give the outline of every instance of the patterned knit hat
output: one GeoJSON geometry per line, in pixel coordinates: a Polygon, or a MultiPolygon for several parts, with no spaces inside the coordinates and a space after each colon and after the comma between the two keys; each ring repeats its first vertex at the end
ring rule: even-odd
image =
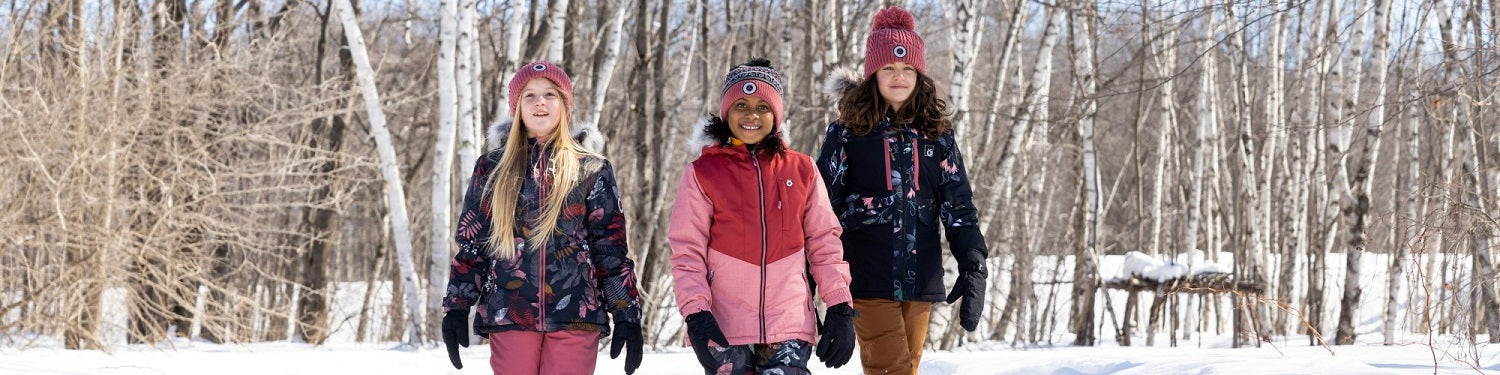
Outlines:
{"type": "Polygon", "coordinates": [[[514,110],[519,102],[519,96],[524,87],[534,78],[546,78],[561,89],[561,94],[564,98],[568,110],[573,110],[573,89],[571,79],[559,66],[547,61],[537,61],[520,67],[508,85],[509,97],[509,109],[514,110]]]}
{"type": "Polygon", "coordinates": [[[726,118],[728,111],[735,101],[741,98],[751,96],[758,98],[766,102],[771,108],[774,117],[772,133],[778,130],[784,118],[782,95],[784,91],[782,82],[783,76],[778,71],[771,67],[769,61],[762,58],[756,58],[745,64],[737,66],[729,71],[725,78],[725,82],[722,95],[719,117],[726,118]]]}
{"type": "Polygon", "coordinates": [[[904,9],[894,6],[877,11],[873,19],[871,34],[867,37],[864,71],[866,77],[874,74],[881,68],[888,64],[900,61],[912,65],[916,70],[925,72],[924,48],[922,39],[914,30],[914,17],[904,9]]]}

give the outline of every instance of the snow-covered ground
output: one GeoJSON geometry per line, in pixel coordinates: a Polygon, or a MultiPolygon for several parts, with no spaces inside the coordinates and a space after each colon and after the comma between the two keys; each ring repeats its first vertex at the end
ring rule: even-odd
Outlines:
{"type": "MultiPolygon", "coordinates": [[[[1185,347],[1173,348],[1120,347],[1112,345],[1088,348],[1066,346],[1024,349],[998,348],[973,351],[929,352],[924,355],[920,371],[924,375],[971,374],[1430,374],[1471,374],[1500,373],[1500,352],[1495,345],[1478,348],[1438,343],[1437,361],[1426,345],[1382,346],[1375,344],[1334,347],[1332,353],[1322,347],[1309,347],[1298,337],[1293,343],[1242,349],[1185,347]],[[1468,363],[1481,363],[1483,368],[1468,365],[1445,357],[1454,356],[1468,363]]],[[[472,346],[463,350],[465,370],[453,370],[441,348],[427,348],[417,351],[402,351],[376,345],[335,344],[316,347],[307,344],[271,343],[241,345],[223,345],[195,342],[175,344],[175,348],[125,347],[108,354],[99,352],[40,349],[0,351],[0,374],[154,375],[159,374],[489,374],[487,348],[472,346]]],[[[691,353],[680,348],[646,354],[639,374],[701,374],[691,353]]],[[[621,374],[622,359],[610,360],[605,352],[600,354],[596,369],[597,374],[621,374]]],[[[812,367],[814,374],[860,374],[857,354],[851,363],[839,369],[825,369],[815,362],[812,367]]]]}
{"type": "MultiPolygon", "coordinates": [[[[1411,332],[1406,314],[1424,298],[1407,286],[1396,291],[1402,317],[1394,346],[1380,346],[1380,315],[1386,295],[1384,266],[1389,257],[1367,253],[1361,283],[1365,291],[1359,310],[1359,344],[1333,347],[1309,346],[1304,336],[1280,337],[1257,348],[1229,348],[1230,338],[1222,333],[1193,331],[1175,347],[1168,347],[1167,333],[1158,333],[1156,347],[1142,347],[1144,333],[1138,328],[1134,334],[1136,347],[1121,347],[1113,340],[1114,323],[1104,323],[1099,347],[1070,347],[1071,336],[1053,335],[1050,346],[1014,348],[1007,342],[972,343],[951,352],[925,352],[920,372],[925,375],[970,374],[1492,374],[1500,374],[1500,344],[1466,343],[1452,336],[1429,337],[1411,332]]],[[[413,351],[394,349],[395,343],[356,343],[354,332],[366,288],[362,283],[335,283],[331,333],[328,345],[316,346],[290,341],[224,345],[181,339],[153,346],[124,344],[123,295],[116,291],[106,293],[104,337],[113,347],[111,352],[61,350],[56,338],[0,334],[0,375],[32,374],[489,374],[487,348],[478,345],[463,350],[465,370],[452,369],[443,350],[435,345],[413,351]]],[[[1190,253],[1171,262],[1128,256],[1108,256],[1100,261],[1101,276],[1107,279],[1133,273],[1147,277],[1164,278],[1233,267],[1226,254],[1215,261],[1203,260],[1201,253],[1190,253]]],[[[690,351],[679,346],[649,349],[638,375],[701,374],[690,351]]],[[[1326,335],[1331,341],[1343,275],[1341,253],[1329,257],[1329,308],[1324,313],[1326,335]]],[[[1071,259],[1039,257],[1032,277],[1036,280],[1070,280],[1071,259]]],[[[1067,285],[1037,287],[1043,301],[1052,301],[1054,314],[1067,314],[1067,285]],[[1044,297],[1059,292],[1057,299],[1044,297]]],[[[1110,312],[1099,306],[1099,322],[1118,320],[1126,297],[1122,291],[1109,291],[1115,307],[1110,312]]],[[[811,367],[815,374],[861,374],[858,355],[841,369],[826,369],[814,360],[811,367]]],[[[601,352],[596,369],[598,374],[620,374],[623,358],[613,360],[601,352]]],[[[378,285],[371,305],[382,312],[389,303],[389,284],[378,285]]],[[[372,337],[383,335],[389,318],[380,313],[371,320],[372,337]]],[[[1463,293],[1454,293],[1436,302],[1466,304],[1463,293]]],[[[1297,277],[1293,295],[1301,296],[1305,281],[1297,277]]],[[[1000,273],[992,282],[1008,285],[1009,274],[1000,273]]],[[[1464,280],[1461,269],[1455,269],[1452,277],[1464,280]]],[[[1408,274],[1408,282],[1422,279],[1408,274]]],[[[1057,316],[1059,322],[1067,322],[1067,316],[1057,316]]],[[[1284,271],[1273,268],[1271,276],[1284,271]]]]}

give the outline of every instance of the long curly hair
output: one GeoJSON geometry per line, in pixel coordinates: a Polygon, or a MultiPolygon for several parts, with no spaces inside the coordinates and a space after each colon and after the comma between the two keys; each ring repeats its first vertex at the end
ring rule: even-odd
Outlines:
{"type": "MultiPolygon", "coordinates": [[[[946,101],[937,97],[935,84],[931,78],[921,71],[917,71],[917,84],[907,104],[892,115],[893,124],[897,126],[914,126],[927,137],[936,138],[952,129],[949,110],[946,101]]],[[[866,77],[842,96],[839,102],[839,122],[856,135],[861,136],[866,135],[874,129],[885,114],[889,112],[890,104],[880,94],[877,78],[873,74],[866,77]]]]}

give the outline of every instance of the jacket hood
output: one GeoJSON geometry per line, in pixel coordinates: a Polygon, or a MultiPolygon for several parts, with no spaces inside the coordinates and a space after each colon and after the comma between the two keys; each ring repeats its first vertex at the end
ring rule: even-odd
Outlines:
{"type": "Polygon", "coordinates": [[[713,121],[714,116],[703,116],[693,123],[691,135],[686,141],[686,149],[693,153],[693,155],[702,155],[705,147],[716,146],[717,142],[706,130],[707,126],[713,121]]]}
{"type": "Polygon", "coordinates": [[[834,70],[824,81],[821,90],[824,95],[836,103],[846,94],[852,91],[864,82],[867,77],[861,76],[858,72],[851,68],[847,67],[842,67],[834,70]]]}
{"type": "MultiPolygon", "coordinates": [[[[703,116],[693,123],[691,135],[686,141],[685,147],[696,156],[702,155],[705,148],[718,145],[717,141],[707,130],[709,124],[716,120],[716,116],[709,115],[703,116]]],[[[788,150],[792,141],[790,135],[792,134],[786,131],[785,123],[776,128],[776,133],[788,150]]]]}
{"type": "MultiPolygon", "coordinates": [[[[605,141],[605,137],[598,129],[597,124],[580,122],[572,124],[572,135],[575,141],[588,150],[595,152],[602,151],[605,141]]],[[[487,134],[487,150],[493,151],[503,146],[510,130],[514,123],[513,119],[507,118],[497,121],[489,127],[487,134]]]]}

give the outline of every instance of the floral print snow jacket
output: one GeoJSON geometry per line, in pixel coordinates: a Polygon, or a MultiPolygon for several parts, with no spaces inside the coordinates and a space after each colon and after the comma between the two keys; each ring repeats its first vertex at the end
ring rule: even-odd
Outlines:
{"type": "Polygon", "coordinates": [[[874,298],[937,302],[945,298],[939,226],[943,228],[953,253],[961,269],[968,269],[982,263],[987,255],[986,244],[979,229],[968,175],[951,130],[937,138],[928,138],[911,126],[894,126],[888,115],[868,134],[859,136],[837,122],[830,124],[817,164],[827,189],[832,207],[844,228],[842,241],[852,277],[850,291],[854,298],[874,298]]]}
{"type": "Polygon", "coordinates": [[[530,139],[528,157],[529,173],[522,183],[513,235],[518,246],[518,257],[505,261],[494,259],[487,241],[491,233],[491,220],[489,174],[496,168],[503,153],[503,147],[491,150],[477,161],[468,186],[457,227],[456,240],[460,248],[453,261],[444,306],[445,310],[467,309],[476,304],[480,305],[474,320],[475,334],[517,330],[548,332],[562,330],[609,331],[609,312],[615,322],[640,323],[641,312],[633,261],[627,257],[626,229],[612,166],[605,158],[594,155],[583,156],[578,184],[569,194],[557,226],[557,232],[545,245],[526,243],[525,236],[538,216],[545,188],[551,184],[549,175],[536,172],[547,168],[548,155],[530,139]]]}

